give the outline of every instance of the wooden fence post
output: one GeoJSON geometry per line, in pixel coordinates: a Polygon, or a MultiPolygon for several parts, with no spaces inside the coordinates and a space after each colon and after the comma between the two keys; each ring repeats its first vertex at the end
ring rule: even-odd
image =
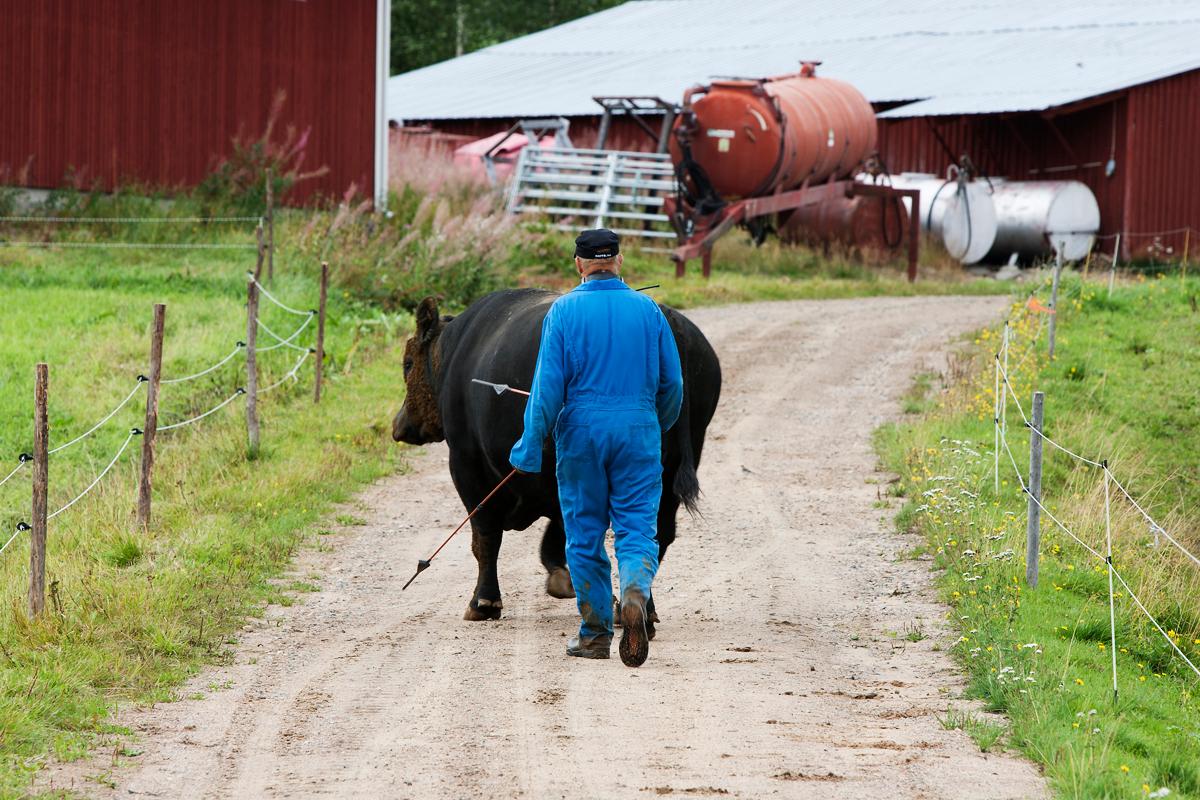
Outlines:
{"type": "Polygon", "coordinates": [[[1121,239],[1121,233],[1117,232],[1115,243],[1110,269],[1108,292],[1108,296],[1111,298],[1113,292],[1115,279],[1115,273],[1120,251],[1121,239]]]}
{"type": "Polygon", "coordinates": [[[261,278],[262,269],[264,264],[265,253],[264,234],[263,223],[261,219],[256,229],[257,251],[257,259],[253,277],[257,280],[261,278]]]}
{"type": "Polygon", "coordinates": [[[267,277],[268,283],[273,283],[274,230],[274,203],[272,177],[272,173],[269,167],[266,171],[266,210],[267,232],[267,277]]]}
{"type": "Polygon", "coordinates": [[[1038,391],[1033,394],[1030,439],[1030,461],[1027,515],[1027,562],[1026,575],[1027,583],[1036,590],[1038,582],[1038,564],[1040,548],[1040,513],[1042,466],[1042,436],[1044,417],[1044,392],[1038,391]]]}
{"type": "Polygon", "coordinates": [[[1191,229],[1190,227],[1185,230],[1185,239],[1181,263],[1181,285],[1186,283],[1189,250],[1190,246],[1190,239],[1191,229]]]}
{"type": "Polygon", "coordinates": [[[45,606],[45,572],[47,524],[48,466],[48,416],[47,407],[48,385],[48,364],[39,362],[36,366],[33,465],[31,523],[30,576],[28,600],[31,616],[38,617],[43,613],[45,606]]]}
{"type": "Polygon", "coordinates": [[[1052,361],[1055,354],[1057,314],[1057,300],[1062,268],[1062,256],[1061,247],[1056,250],[1056,260],[1054,268],[1050,306],[1051,310],[1048,329],[1049,348],[1048,353],[1049,357],[1052,361]]]}
{"type": "Polygon", "coordinates": [[[316,351],[314,403],[320,403],[322,386],[324,351],[324,338],[326,319],[326,311],[328,280],[328,263],[323,261],[321,267],[321,275],[318,314],[318,327],[316,343],[316,351]]]}
{"type": "Polygon", "coordinates": [[[147,392],[145,421],[143,431],[142,454],[137,516],[138,525],[143,529],[149,527],[151,516],[151,473],[153,462],[158,410],[158,395],[161,376],[162,353],[165,317],[165,304],[159,303],[154,305],[154,311],[147,392]]]}
{"type": "Polygon", "coordinates": [[[258,296],[257,285],[254,280],[249,280],[248,285],[246,352],[247,376],[246,390],[247,396],[246,409],[249,455],[252,459],[257,457],[259,449],[259,423],[257,413],[257,382],[256,349],[258,309],[258,296]]]}

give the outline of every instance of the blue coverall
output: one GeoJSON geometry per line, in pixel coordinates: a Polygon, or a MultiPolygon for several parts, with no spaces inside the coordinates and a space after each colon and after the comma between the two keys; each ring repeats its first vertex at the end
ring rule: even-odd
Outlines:
{"type": "Polygon", "coordinates": [[[512,465],[524,472],[540,472],[544,439],[553,426],[556,449],[558,489],[566,536],[566,558],[581,615],[581,642],[613,635],[613,611],[610,564],[603,542],[610,523],[615,535],[621,597],[632,588],[648,599],[658,565],[657,520],[662,488],[661,435],[674,424],[680,412],[683,390],[679,353],[670,326],[657,304],[614,277],[587,281],[554,302],[544,320],[540,347],[522,434],[509,455],[512,465]]]}

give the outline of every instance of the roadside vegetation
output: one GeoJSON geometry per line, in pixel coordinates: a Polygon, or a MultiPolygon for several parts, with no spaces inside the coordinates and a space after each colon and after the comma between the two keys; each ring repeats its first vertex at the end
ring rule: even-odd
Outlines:
{"type": "MultiPolygon", "coordinates": [[[[1002,327],[981,330],[943,377],[940,393],[924,375],[905,398],[906,421],[880,429],[876,443],[886,466],[900,475],[893,493],[907,499],[896,524],[926,538],[914,555],[931,559],[958,638],[951,649],[970,676],[968,695],[981,701],[985,712],[1004,712],[1012,722],[1005,741],[1043,766],[1058,796],[1076,798],[1200,797],[1200,681],[1117,582],[1115,593],[1118,700],[1113,695],[1107,568],[1042,515],[1040,580],[1036,590],[1025,584],[1026,500],[1008,456],[1001,450],[999,493],[993,478],[993,354],[999,350],[1002,327]]],[[[1013,303],[1010,371],[1018,399],[1028,415],[1033,389],[1045,391],[1045,430],[1048,437],[1093,460],[1107,459],[1114,474],[1158,523],[1193,553],[1200,554],[1200,417],[1196,403],[1200,393],[1200,281],[1151,273],[1120,284],[1110,299],[1106,286],[1068,275],[1061,287],[1056,358],[1047,359],[1043,315],[1013,303]]],[[[1200,666],[1200,568],[1154,531],[1114,488],[1112,507],[1113,563],[1177,647],[1200,666]]],[[[1066,527],[1101,553],[1105,552],[1104,473],[1047,445],[1044,449],[1043,503],[1066,527]]],[[[1029,435],[1010,397],[1007,438],[1022,476],[1028,475],[1029,435]]],[[[985,713],[955,717],[953,727],[967,727],[982,747],[994,725],[985,713]]]]}
{"type": "MultiPolygon", "coordinates": [[[[27,617],[28,534],[0,555],[0,754],[0,797],[22,796],[31,776],[49,756],[68,760],[84,753],[95,735],[113,731],[110,716],[117,706],[169,699],[175,686],[205,663],[227,658],[234,631],[269,603],[290,602],[289,582],[279,580],[297,546],[322,542],[320,522],[334,503],[348,498],[359,485],[401,467],[402,452],[386,436],[388,417],[402,399],[402,386],[389,349],[406,331],[407,317],[366,310],[338,297],[329,306],[327,386],[321,405],[313,406],[311,361],[298,374],[299,380],[261,398],[262,446],[258,459],[247,461],[242,404],[237,402],[192,426],[159,434],[153,524],[144,532],[135,524],[138,448],[132,446],[93,492],[49,525],[46,616],[36,621],[27,617]]],[[[140,256],[85,250],[6,252],[0,271],[7,308],[0,322],[0,478],[31,448],[33,363],[50,362],[50,427],[52,447],[83,433],[127,395],[146,366],[152,304],[167,303],[164,378],[186,376],[215,362],[245,336],[245,255],[198,253],[140,256]]],[[[144,416],[144,391],[93,436],[51,458],[50,510],[58,508],[85,488],[144,416]]],[[[238,359],[194,382],[161,387],[160,426],[183,420],[212,407],[245,382],[243,359],[238,359]]],[[[29,513],[29,469],[0,488],[0,545],[29,513]]],[[[280,263],[274,290],[283,299],[308,308],[317,290],[312,265],[280,263]]],[[[295,362],[292,350],[277,350],[260,356],[262,383],[277,381],[295,362]]],[[[263,319],[277,331],[291,331],[296,324],[274,310],[263,319]]]]}

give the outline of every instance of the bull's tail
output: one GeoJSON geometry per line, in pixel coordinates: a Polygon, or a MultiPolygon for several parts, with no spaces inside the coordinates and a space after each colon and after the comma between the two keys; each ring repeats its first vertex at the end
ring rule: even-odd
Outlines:
{"type": "Polygon", "coordinates": [[[672,488],[674,494],[683,504],[689,513],[694,516],[699,514],[698,504],[700,492],[695,454],[692,445],[692,436],[689,408],[691,404],[688,392],[685,387],[679,416],[672,430],[672,434],[676,437],[679,444],[680,461],[675,476],[672,488]]]}

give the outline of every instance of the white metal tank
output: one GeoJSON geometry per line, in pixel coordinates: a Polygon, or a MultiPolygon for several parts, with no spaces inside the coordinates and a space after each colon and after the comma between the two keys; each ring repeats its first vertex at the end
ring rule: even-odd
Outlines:
{"type": "Polygon", "coordinates": [[[1006,263],[1014,254],[1024,259],[1050,255],[1060,246],[1064,261],[1082,260],[1091,248],[1100,226],[1100,214],[1098,204],[1091,190],[1083,183],[1076,181],[1014,181],[991,179],[994,186],[993,200],[999,229],[987,260],[1006,263]]]}
{"type": "MultiPolygon", "coordinates": [[[[997,229],[995,211],[987,182],[980,181],[960,182],[925,173],[902,173],[890,176],[890,184],[897,188],[918,190],[920,194],[920,219],[922,230],[940,239],[950,256],[965,264],[978,263],[992,248],[997,229]]],[[[858,180],[870,183],[870,177],[859,175],[858,180]]]]}

